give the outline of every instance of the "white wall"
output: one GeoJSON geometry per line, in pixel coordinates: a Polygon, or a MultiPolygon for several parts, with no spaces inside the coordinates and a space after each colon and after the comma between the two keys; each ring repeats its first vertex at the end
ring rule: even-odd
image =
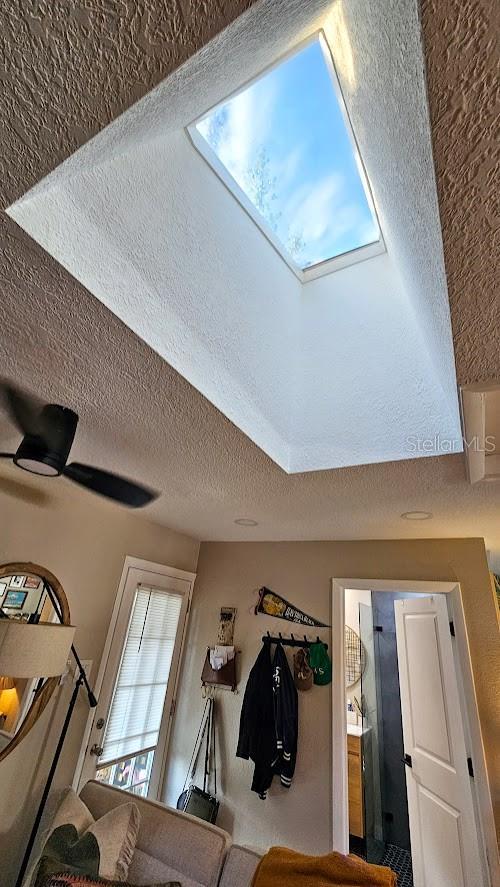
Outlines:
{"type": "Polygon", "coordinates": [[[404,290],[410,299],[416,324],[421,330],[425,349],[436,374],[436,383],[444,392],[454,425],[458,432],[459,416],[450,315],[428,109],[419,7],[415,0],[350,0],[334,4],[325,30],[337,37],[341,82],[353,125],[371,181],[388,250],[401,273],[404,290]],[[352,76],[344,63],[351,52],[352,76]]]}
{"type": "MultiPolygon", "coordinates": [[[[81,658],[93,660],[91,680],[96,676],[125,556],[131,555],[195,572],[199,546],[195,540],[154,524],[127,510],[107,503],[92,494],[63,486],[68,495],[61,497],[54,491],[54,497],[28,503],[3,494],[0,475],[0,562],[31,561],[45,566],[59,578],[68,598],[72,621],[76,627],[75,644],[81,658]]],[[[0,764],[0,882],[3,887],[11,887],[30,829],[43,782],[48,770],[72,686],[68,683],[49,706],[33,730],[11,755],[0,764]]],[[[85,696],[81,692],[54,782],[54,792],[72,781],[88,711],[85,696]]],[[[49,492],[54,481],[33,482],[33,488],[49,492]]],[[[1,472],[12,472],[8,467],[1,472]]]]}
{"type": "Polygon", "coordinates": [[[429,358],[422,332],[415,320],[412,306],[392,256],[387,253],[307,283],[301,294],[298,388],[295,412],[296,431],[291,457],[292,470],[346,466],[412,457],[408,441],[412,435],[429,438],[429,428],[435,428],[444,437],[454,439],[456,435],[455,421],[429,358]]]}
{"type": "Polygon", "coordinates": [[[62,187],[35,198],[37,237],[85,286],[287,470],[291,427],[290,403],[297,351],[300,283],[252,221],[205,163],[182,129],[131,149],[127,155],[84,171],[62,187]]]}

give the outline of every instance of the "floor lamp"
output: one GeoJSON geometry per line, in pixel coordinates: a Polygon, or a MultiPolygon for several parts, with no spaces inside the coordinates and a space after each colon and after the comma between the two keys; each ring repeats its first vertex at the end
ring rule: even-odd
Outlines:
{"type": "MultiPolygon", "coordinates": [[[[47,678],[62,675],[66,670],[68,657],[71,651],[76,663],[76,681],[68,707],[28,841],[15,887],[22,887],[37,834],[76,702],[80,687],[85,686],[89,706],[94,709],[97,705],[97,700],[90,686],[78,655],[72,642],[75,630],[73,626],[54,623],[44,623],[32,624],[10,619],[0,619],[0,675],[6,675],[13,678],[47,678]]],[[[62,616],[59,604],[48,583],[44,582],[44,588],[61,623],[62,616]]]]}

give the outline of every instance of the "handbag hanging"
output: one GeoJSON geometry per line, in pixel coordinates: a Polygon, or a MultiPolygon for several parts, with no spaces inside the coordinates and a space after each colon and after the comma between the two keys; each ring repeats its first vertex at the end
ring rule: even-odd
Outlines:
{"type": "Polygon", "coordinates": [[[187,797],[187,789],[188,781],[195,778],[198,760],[208,721],[207,717],[210,699],[207,699],[205,705],[192,753],[188,770],[184,782],[183,787],[176,804],[176,808],[180,810],[184,810],[187,797]]]}
{"type": "Polygon", "coordinates": [[[177,804],[177,808],[211,823],[215,823],[220,803],[216,799],[217,787],[216,755],[215,736],[215,700],[211,698],[207,700],[190,764],[183,791],[179,797],[177,804]],[[188,778],[194,779],[199,753],[206,733],[206,739],[204,769],[203,790],[192,783],[186,790],[188,778]],[[210,792],[210,772],[212,755],[214,767],[214,796],[210,792]]]}

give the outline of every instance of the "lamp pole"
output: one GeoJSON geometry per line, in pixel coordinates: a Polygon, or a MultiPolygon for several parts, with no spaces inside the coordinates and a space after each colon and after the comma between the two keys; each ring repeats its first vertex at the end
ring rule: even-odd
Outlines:
{"type": "MultiPolygon", "coordinates": [[[[90,708],[96,708],[97,700],[91,688],[79,657],[73,644],[71,650],[76,662],[78,674],[68,707],[55,752],[45,784],[20,868],[15,887],[22,887],[33,848],[40,824],[64,743],[78,695],[81,686],[85,686],[90,708]]],[[[44,588],[60,621],[62,622],[62,615],[58,603],[49,585],[44,578],[43,582],[44,588]]]]}

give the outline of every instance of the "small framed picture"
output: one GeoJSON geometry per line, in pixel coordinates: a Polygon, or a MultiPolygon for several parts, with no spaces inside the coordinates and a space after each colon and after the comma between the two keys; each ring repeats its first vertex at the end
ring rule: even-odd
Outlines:
{"type": "Polygon", "coordinates": [[[23,587],[27,589],[36,589],[40,586],[40,581],[39,577],[33,576],[25,576],[24,583],[23,587]]]}
{"type": "Polygon", "coordinates": [[[7,583],[2,581],[0,581],[0,598],[3,596],[7,588],[7,583]]]}
{"type": "Polygon", "coordinates": [[[28,593],[25,591],[18,591],[9,589],[6,594],[2,606],[6,608],[21,610],[23,607],[28,593]]]}
{"type": "Polygon", "coordinates": [[[23,588],[25,578],[24,574],[20,576],[12,576],[9,583],[9,588],[19,589],[23,588]]]}

